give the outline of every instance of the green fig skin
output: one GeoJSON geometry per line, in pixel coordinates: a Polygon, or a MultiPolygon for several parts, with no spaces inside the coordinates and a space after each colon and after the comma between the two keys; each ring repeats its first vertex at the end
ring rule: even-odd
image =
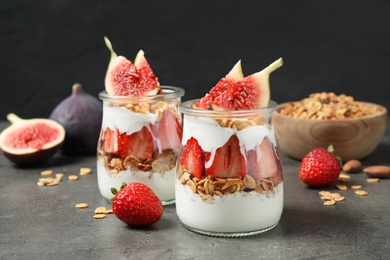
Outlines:
{"type": "Polygon", "coordinates": [[[66,132],[65,139],[61,149],[62,153],[66,155],[89,155],[96,154],[96,150],[100,132],[102,119],[102,102],[95,97],[83,91],[81,84],[75,83],[72,89],[72,94],[57,105],[51,114],[49,118],[58,122],[65,128],[66,132]]]}

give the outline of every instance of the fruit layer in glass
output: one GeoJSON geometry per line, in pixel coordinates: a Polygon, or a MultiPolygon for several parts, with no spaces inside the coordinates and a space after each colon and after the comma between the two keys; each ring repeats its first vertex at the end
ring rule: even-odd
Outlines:
{"type": "Polygon", "coordinates": [[[111,96],[104,92],[100,93],[99,97],[103,100],[103,115],[102,126],[97,149],[97,164],[99,189],[103,197],[109,200],[114,196],[111,192],[112,187],[119,189],[123,182],[140,182],[149,186],[160,199],[164,205],[174,203],[174,184],[176,159],[180,148],[182,135],[181,116],[178,108],[184,92],[182,88],[162,86],[163,94],[127,97],[121,96],[111,96]]]}
{"type": "Polygon", "coordinates": [[[222,111],[202,110],[191,108],[196,100],[183,102],[180,108],[184,116],[182,146],[178,159],[175,186],[176,208],[177,214],[182,223],[190,230],[207,235],[234,237],[251,235],[264,232],[276,226],[280,219],[283,208],[283,168],[274,135],[274,131],[271,119],[271,113],[276,109],[276,103],[271,101],[269,106],[265,108],[234,111],[222,111]]]}

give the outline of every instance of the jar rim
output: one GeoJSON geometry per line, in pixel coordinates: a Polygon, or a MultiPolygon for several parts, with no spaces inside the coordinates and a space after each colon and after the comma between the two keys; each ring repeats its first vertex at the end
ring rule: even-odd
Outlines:
{"type": "Polygon", "coordinates": [[[260,114],[267,114],[271,115],[272,112],[276,110],[277,104],[275,101],[271,100],[268,106],[266,107],[252,109],[240,110],[228,111],[206,110],[194,108],[191,106],[200,99],[193,99],[181,103],[179,109],[184,115],[199,116],[218,118],[225,117],[248,117],[260,114]]]}
{"type": "Polygon", "coordinates": [[[164,92],[163,94],[146,95],[142,96],[124,96],[112,95],[108,94],[105,90],[101,91],[98,95],[101,100],[112,100],[114,99],[119,101],[140,102],[144,102],[160,100],[168,100],[173,99],[184,96],[185,92],[184,88],[163,85],[161,88],[164,92]]]}

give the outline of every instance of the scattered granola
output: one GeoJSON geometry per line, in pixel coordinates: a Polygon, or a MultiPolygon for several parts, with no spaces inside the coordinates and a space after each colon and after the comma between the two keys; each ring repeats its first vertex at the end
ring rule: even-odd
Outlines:
{"type": "Polygon", "coordinates": [[[58,174],[57,173],[55,178],[51,177],[47,177],[39,178],[38,182],[37,183],[38,186],[54,186],[58,185],[61,180],[62,180],[63,176],[64,175],[58,174]]]}
{"type": "Polygon", "coordinates": [[[64,175],[65,174],[60,173],[56,173],[55,175],[57,179],[61,179],[62,181],[62,179],[64,175]]]}
{"type": "Polygon", "coordinates": [[[106,217],[106,214],[96,214],[92,217],[94,217],[94,219],[102,219],[106,217]]]}
{"type": "MultiPolygon", "coordinates": [[[[59,184],[62,179],[63,179],[64,175],[63,173],[55,173],[55,177],[52,177],[49,175],[53,175],[54,171],[52,170],[44,170],[40,172],[41,176],[49,176],[51,177],[44,177],[39,179],[37,183],[38,186],[55,186],[59,184]]],[[[83,167],[81,168],[80,169],[80,176],[84,176],[89,174],[93,171],[89,168],[83,167]]],[[[75,181],[79,179],[80,178],[76,175],[69,175],[68,178],[71,181],[75,181]]]]}
{"type": "Polygon", "coordinates": [[[75,208],[82,209],[88,208],[90,206],[86,203],[79,203],[75,205],[75,208]]]}
{"type": "Polygon", "coordinates": [[[340,190],[346,190],[349,188],[345,185],[341,185],[340,184],[336,185],[336,188],[340,190]]]}
{"type": "Polygon", "coordinates": [[[70,181],[75,181],[79,179],[80,178],[76,175],[69,175],[68,178],[70,181]]]}
{"type": "Polygon", "coordinates": [[[338,178],[338,180],[344,182],[348,182],[350,180],[350,176],[346,174],[342,173],[341,172],[338,178]]]}
{"type": "MultiPolygon", "coordinates": [[[[38,182],[37,183],[38,186],[53,186],[58,185],[61,180],[63,179],[64,175],[63,173],[57,173],[56,172],[55,177],[45,177],[39,178],[38,182]]],[[[105,218],[108,214],[113,214],[113,210],[111,209],[106,209],[106,207],[102,206],[95,208],[94,215],[94,219],[101,219],[105,218]]],[[[91,169],[86,167],[82,167],[79,174],[80,176],[84,176],[89,174],[93,171],[91,169]]],[[[89,208],[89,207],[88,203],[79,203],[75,205],[76,210],[77,209],[84,209],[89,208]]],[[[46,176],[53,175],[54,171],[52,170],[45,170],[40,172],[41,176],[46,176]]],[[[69,174],[68,179],[72,181],[80,179],[79,178],[79,176],[75,175],[70,175],[69,174]]]]}
{"type": "Polygon", "coordinates": [[[94,212],[96,214],[111,214],[113,213],[112,209],[106,209],[106,207],[102,206],[98,207],[97,207],[94,212]]]}
{"type": "Polygon", "coordinates": [[[45,171],[41,171],[41,175],[44,176],[50,175],[53,174],[53,170],[43,170],[45,171]]]}
{"type": "Polygon", "coordinates": [[[330,206],[335,204],[336,203],[335,200],[328,200],[330,201],[325,201],[324,204],[326,206],[330,206]]]}
{"type": "Polygon", "coordinates": [[[368,194],[368,192],[362,190],[358,190],[354,192],[356,193],[355,194],[359,195],[360,196],[367,196],[368,194]]]}
{"type": "Polygon", "coordinates": [[[105,218],[108,214],[113,214],[113,210],[111,209],[106,209],[106,207],[102,206],[100,206],[96,208],[94,212],[94,219],[101,219],[105,218]]]}
{"type": "Polygon", "coordinates": [[[81,169],[80,167],[80,171],[79,175],[81,176],[84,176],[89,174],[93,171],[89,168],[82,167],[81,169]]]}
{"type": "MultiPolygon", "coordinates": [[[[106,209],[106,207],[102,206],[100,206],[95,209],[93,217],[95,219],[101,219],[105,218],[108,214],[113,214],[113,213],[112,209],[106,209]]],[[[80,209],[84,209],[89,208],[89,205],[86,203],[79,203],[75,205],[75,208],[80,209]]]]}
{"type": "Polygon", "coordinates": [[[368,178],[366,181],[369,183],[376,183],[380,181],[380,179],[378,178],[368,178]]]}
{"type": "Polygon", "coordinates": [[[316,93],[310,94],[308,98],[303,99],[299,102],[291,102],[279,112],[283,115],[293,116],[293,117],[309,119],[327,119],[331,120],[346,119],[358,118],[371,115],[374,115],[380,112],[377,107],[371,107],[363,104],[363,103],[355,101],[353,97],[344,94],[338,95],[334,93],[321,92],[323,93],[316,93]]]}
{"type": "Polygon", "coordinates": [[[339,193],[333,193],[326,191],[320,191],[319,194],[321,199],[326,201],[323,203],[326,207],[327,206],[335,205],[336,202],[339,202],[345,200],[345,197],[340,195],[339,193]]]}
{"type": "MultiPolygon", "coordinates": [[[[330,206],[335,204],[335,203],[340,201],[345,200],[345,197],[340,195],[339,193],[332,193],[328,191],[320,191],[319,194],[321,199],[326,201],[323,204],[326,206],[330,206]]],[[[342,184],[336,184],[335,187],[340,190],[346,191],[348,188],[347,184],[349,181],[351,177],[347,174],[343,173],[341,173],[339,177],[338,181],[344,183],[342,184]]],[[[350,186],[351,189],[354,190],[354,193],[359,196],[367,196],[369,192],[362,190],[361,191],[362,185],[355,184],[350,186]]],[[[370,178],[366,179],[367,183],[375,183],[380,181],[380,180],[379,176],[378,178],[370,178]]],[[[359,171],[354,171],[354,173],[358,172],[359,171]]],[[[361,165],[358,166],[361,167],[361,165]]]]}

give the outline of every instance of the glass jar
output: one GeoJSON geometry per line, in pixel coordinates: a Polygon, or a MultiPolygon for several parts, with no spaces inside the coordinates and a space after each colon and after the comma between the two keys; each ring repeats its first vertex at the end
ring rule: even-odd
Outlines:
{"type": "Polygon", "coordinates": [[[182,133],[182,121],[179,107],[184,90],[176,87],[162,86],[163,94],[144,96],[111,96],[104,91],[99,94],[99,98],[103,101],[103,114],[102,125],[97,148],[97,169],[99,190],[103,197],[109,200],[114,196],[111,192],[112,187],[119,189],[123,183],[140,182],[149,186],[160,199],[165,206],[174,202],[174,186],[176,158],[180,149],[182,133]]]}
{"type": "Polygon", "coordinates": [[[283,208],[283,182],[284,178],[283,167],[276,143],[271,116],[276,107],[276,103],[272,100],[267,108],[235,111],[217,111],[193,109],[192,105],[198,100],[191,100],[181,104],[180,109],[184,116],[182,145],[177,162],[177,172],[175,184],[176,210],[180,221],[190,230],[207,235],[215,236],[236,237],[252,235],[264,232],[276,226],[280,220],[283,208]]]}

